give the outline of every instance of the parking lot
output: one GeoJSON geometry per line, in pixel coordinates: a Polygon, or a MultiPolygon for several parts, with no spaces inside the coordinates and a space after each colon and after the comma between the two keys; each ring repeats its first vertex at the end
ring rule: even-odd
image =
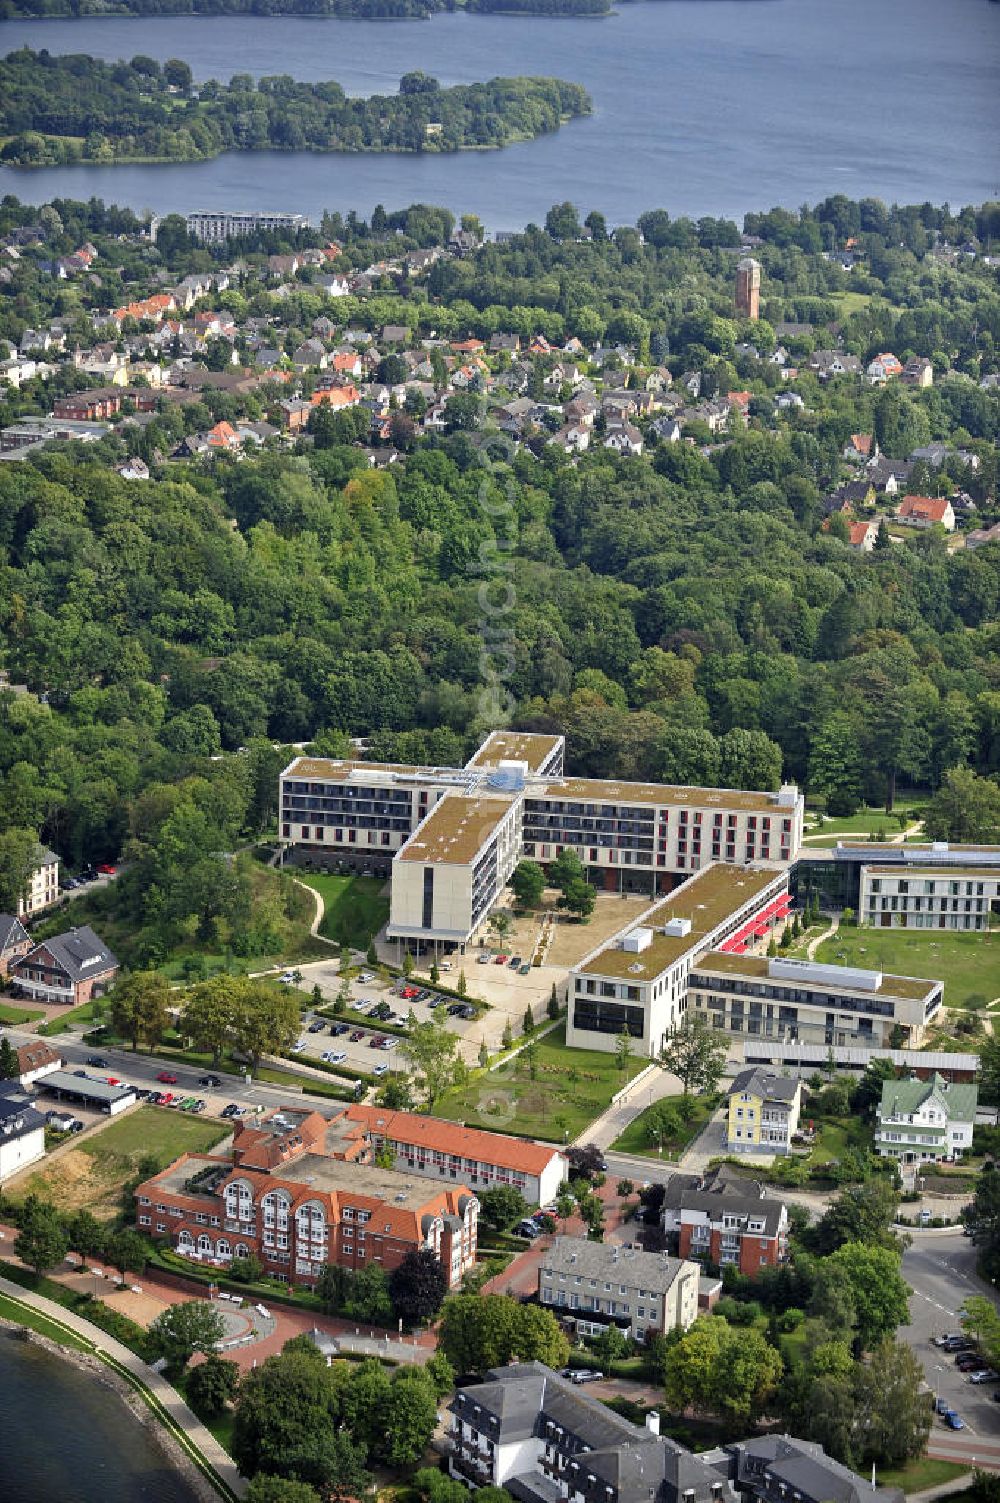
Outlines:
{"type": "MultiPolygon", "coordinates": [[[[993,1394],[1000,1391],[1000,1381],[974,1386],[956,1365],[955,1356],[934,1345],[934,1338],[960,1331],[962,1301],[974,1293],[997,1299],[994,1293],[975,1276],[975,1248],[958,1230],[918,1232],[904,1255],[903,1273],[913,1291],[910,1300],[910,1324],[899,1332],[921,1362],[932,1394],[957,1412],[970,1436],[996,1437],[1000,1429],[1000,1402],[993,1400],[993,1394]]],[[[931,1443],[939,1436],[951,1433],[940,1416],[934,1418],[931,1443]]]]}

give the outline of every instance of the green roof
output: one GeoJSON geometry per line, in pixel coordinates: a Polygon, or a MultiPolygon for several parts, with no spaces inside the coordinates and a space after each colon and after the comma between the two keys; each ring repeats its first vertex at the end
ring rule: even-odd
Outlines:
{"type": "Polygon", "coordinates": [[[949,1120],[968,1122],[974,1121],[978,1102],[978,1085],[950,1083],[936,1073],[931,1079],[887,1080],[883,1084],[880,1112],[883,1119],[904,1117],[914,1114],[932,1095],[936,1095],[947,1113],[949,1120]]]}

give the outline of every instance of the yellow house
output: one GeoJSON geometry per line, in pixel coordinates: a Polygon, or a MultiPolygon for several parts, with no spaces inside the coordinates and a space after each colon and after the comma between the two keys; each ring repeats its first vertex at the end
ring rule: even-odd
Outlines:
{"type": "Polygon", "coordinates": [[[762,1068],[750,1068],[739,1073],[733,1082],[728,1095],[727,1150],[732,1153],[772,1154],[790,1152],[792,1135],[797,1131],[801,1107],[801,1083],[788,1077],[778,1076],[762,1068]]]}

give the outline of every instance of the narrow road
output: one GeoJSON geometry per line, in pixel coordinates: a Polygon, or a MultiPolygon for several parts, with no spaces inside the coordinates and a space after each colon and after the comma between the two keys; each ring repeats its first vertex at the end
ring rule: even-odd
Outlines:
{"type": "Polygon", "coordinates": [[[99,1351],[105,1352],[146,1386],[175,1423],[236,1496],[243,1497],[247,1487],[234,1462],[211,1433],[194,1414],[179,1394],[166,1379],[119,1342],[88,1321],[51,1300],[0,1276],[0,1291],[75,1332],[99,1351]]]}

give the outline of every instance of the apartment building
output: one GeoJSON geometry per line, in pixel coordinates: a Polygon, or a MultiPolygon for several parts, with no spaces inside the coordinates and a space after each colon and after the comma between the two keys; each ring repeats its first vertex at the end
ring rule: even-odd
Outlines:
{"type": "Polygon", "coordinates": [[[460,1387],[450,1406],[453,1419],[448,1435],[450,1475],[474,1487],[503,1486],[521,1503],[736,1503],[737,1495],[728,1479],[728,1460],[722,1455],[713,1463],[659,1434],[659,1415],[652,1412],[641,1430],[576,1385],[535,1360],[490,1370],[482,1383],[460,1387]]]}
{"type": "Polygon", "coordinates": [[[528,1202],[535,1205],[553,1202],[569,1172],[565,1155],[550,1145],[467,1127],[425,1115],[389,1110],[382,1106],[359,1103],[348,1106],[342,1116],[352,1127],[355,1140],[368,1146],[373,1156],[388,1145],[393,1155],[393,1168],[445,1182],[461,1182],[479,1190],[504,1185],[518,1189],[528,1202]]]}
{"type": "Polygon", "coordinates": [[[956,1084],[936,1074],[930,1079],[892,1080],[884,1082],[881,1100],[876,1111],[875,1149],[882,1157],[893,1157],[904,1163],[924,1162],[958,1157],[971,1148],[978,1098],[978,1086],[974,1084],[956,1084]]]}
{"type": "Polygon", "coordinates": [[[717,1267],[733,1266],[742,1274],[753,1276],[763,1267],[777,1267],[787,1256],[788,1219],[787,1208],[781,1201],[768,1195],[764,1184],[735,1175],[729,1166],[722,1164],[704,1174],[673,1174],[665,1185],[662,1212],[664,1230],[679,1258],[706,1261],[717,1267]]]}
{"type": "Polygon", "coordinates": [[[774,1433],[695,1454],[659,1432],[659,1414],[650,1411],[642,1430],[565,1378],[533,1360],[491,1370],[480,1383],[460,1387],[450,1407],[453,1418],[447,1437],[450,1475],[474,1487],[503,1486],[520,1503],[739,1503],[868,1503],[905,1503],[901,1488],[876,1488],[824,1454],[821,1446],[774,1433]]]}
{"type": "Polygon", "coordinates": [[[760,793],[569,778],[563,776],[564,737],[504,731],[491,734],[463,769],[379,764],[362,761],[298,757],[280,774],[281,839],[295,851],[393,881],[388,935],[421,946],[463,947],[486,916],[521,856],[547,863],[567,848],[577,851],[590,883],[610,892],[668,893],[679,881],[714,863],[788,865],[800,850],[804,801],[795,786],[760,793]]]}
{"type": "Polygon", "coordinates": [[[204,244],[218,244],[228,239],[250,237],[265,231],[285,230],[295,232],[307,226],[309,220],[301,214],[281,213],[216,211],[191,213],[187,217],[187,231],[192,238],[204,244]]]}
{"type": "Polygon", "coordinates": [[[22,897],[18,899],[16,916],[20,919],[29,918],[55,903],[60,895],[59,876],[59,858],[52,851],[39,848],[37,860],[22,897]]]}
{"type": "Polygon", "coordinates": [[[713,1027],[744,1038],[841,1047],[887,1048],[898,1040],[917,1047],[923,1040],[927,1026],[939,1016],[943,1001],[943,982],[896,976],[879,971],[788,958],[714,951],[699,956],[688,981],[688,1006],[712,1021],[713,1027]]]}
{"type": "Polygon", "coordinates": [[[777,1075],[763,1068],[754,1067],[738,1073],[728,1091],[727,1148],[729,1152],[764,1155],[790,1152],[792,1138],[798,1127],[802,1097],[802,1086],[798,1079],[777,1075]]]}
{"type": "Polygon", "coordinates": [[[136,1188],[137,1225],[150,1236],[168,1238],[177,1251],[193,1259],[224,1266],[235,1257],[255,1254],[271,1278],[312,1287],[328,1262],[356,1270],[374,1263],[391,1272],[412,1249],[428,1248],[438,1257],[453,1289],[476,1262],[478,1200],[462,1182],[435,1187],[419,1177],[368,1163],[361,1145],[354,1145],[343,1118],[330,1122],[310,1109],[285,1107],[253,1125],[239,1125],[229,1155],[186,1154],[136,1188]]]}
{"type": "Polygon", "coordinates": [[[992,917],[1000,913],[1000,870],[956,865],[944,870],[935,866],[907,866],[902,872],[897,866],[865,865],[860,874],[858,921],[873,927],[973,931],[988,930],[992,917]]]}
{"type": "Polygon", "coordinates": [[[783,927],[789,904],[785,871],[712,864],[689,878],[667,898],[648,909],[620,933],[584,958],[571,972],[566,1042],[571,1046],[613,1051],[624,1028],[634,1038],[636,1054],[655,1056],[678,1023],[687,1005],[688,976],[703,952],[719,949],[739,955],[770,932],[773,925],[783,927]]]}
{"type": "Polygon", "coordinates": [[[543,1254],[538,1273],[538,1302],[572,1323],[578,1336],[599,1336],[612,1326],[640,1341],[675,1329],[688,1330],[699,1314],[699,1268],[696,1263],[664,1253],[647,1252],[636,1246],[596,1243],[583,1238],[557,1235],[543,1254]]]}

